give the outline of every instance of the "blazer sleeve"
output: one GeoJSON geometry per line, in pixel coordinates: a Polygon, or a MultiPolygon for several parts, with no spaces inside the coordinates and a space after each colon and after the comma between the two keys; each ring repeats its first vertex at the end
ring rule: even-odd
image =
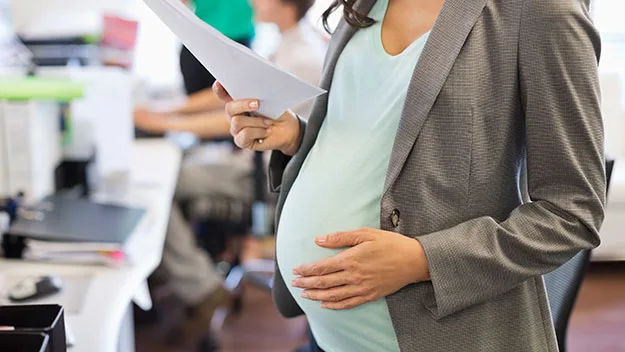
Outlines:
{"type": "MultiPolygon", "coordinates": [[[[269,188],[270,192],[275,193],[279,193],[281,189],[283,175],[286,168],[292,157],[286,155],[279,151],[276,150],[272,152],[270,159],[268,173],[269,188]]],[[[306,127],[306,122],[299,116],[297,116],[300,124],[300,133],[299,140],[302,141],[305,133],[306,127]]]]}
{"type": "Polygon", "coordinates": [[[433,297],[427,298],[424,303],[439,319],[471,306],[491,300],[529,279],[548,273],[566,262],[581,250],[596,247],[600,242],[598,233],[604,217],[605,193],[604,148],[597,63],[600,51],[600,39],[590,20],[587,10],[578,0],[527,0],[521,19],[518,47],[519,88],[525,117],[527,180],[527,191],[531,201],[518,207],[503,222],[487,217],[477,218],[449,229],[417,237],[424,248],[434,291],[433,297]]]}

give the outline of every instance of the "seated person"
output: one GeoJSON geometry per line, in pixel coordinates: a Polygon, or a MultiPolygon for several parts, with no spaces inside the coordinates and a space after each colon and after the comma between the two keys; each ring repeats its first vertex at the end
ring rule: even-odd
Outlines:
{"type": "MultiPolygon", "coordinates": [[[[188,163],[182,167],[177,188],[159,272],[165,276],[175,294],[190,308],[187,320],[171,335],[181,342],[193,340],[208,330],[215,309],[227,301],[227,295],[222,285],[222,278],[216,271],[207,253],[197,247],[194,234],[181,213],[178,202],[205,196],[244,200],[251,200],[253,195],[252,168],[251,159],[241,151],[210,165],[200,165],[188,163]]],[[[323,58],[327,43],[313,28],[302,19],[315,0],[254,0],[253,4],[257,21],[276,23],[282,34],[282,40],[272,59],[276,65],[313,84],[317,85],[321,76],[323,58]]],[[[139,128],[156,133],[171,131],[185,131],[194,133],[203,139],[229,136],[229,124],[223,109],[206,109],[217,99],[209,89],[191,96],[186,106],[163,114],[139,108],[135,114],[135,123],[139,128]]],[[[308,102],[293,109],[304,118],[308,118],[312,102],[308,102]]]]}

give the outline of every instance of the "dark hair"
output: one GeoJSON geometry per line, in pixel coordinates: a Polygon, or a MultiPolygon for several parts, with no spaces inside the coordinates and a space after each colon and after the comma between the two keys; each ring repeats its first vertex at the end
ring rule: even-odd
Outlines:
{"type": "Polygon", "coordinates": [[[344,20],[351,26],[359,29],[368,27],[372,26],[375,22],[375,20],[356,11],[353,7],[356,0],[335,0],[330,6],[323,14],[322,17],[323,25],[326,31],[331,35],[331,31],[329,27],[328,20],[329,16],[340,7],[343,6],[343,10],[344,20]]]}
{"type": "Polygon", "coordinates": [[[313,5],[315,1],[316,0],[282,0],[283,3],[290,4],[294,5],[296,9],[297,13],[297,19],[298,21],[302,19],[313,5]]]}

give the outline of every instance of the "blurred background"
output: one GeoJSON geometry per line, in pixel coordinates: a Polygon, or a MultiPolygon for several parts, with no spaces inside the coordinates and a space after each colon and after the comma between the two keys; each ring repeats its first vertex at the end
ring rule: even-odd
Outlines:
{"type": "MultiPolygon", "coordinates": [[[[142,0],[0,0],[0,187],[4,259],[0,258],[0,305],[12,305],[11,290],[25,279],[56,277],[63,287],[31,300],[33,304],[62,304],[65,308],[66,333],[70,351],[251,351],[306,351],[309,334],[305,318],[283,319],[272,305],[270,290],[275,245],[272,230],[274,197],[264,191],[266,155],[240,152],[229,141],[222,107],[208,89],[210,81],[197,89],[188,88],[206,73],[187,61],[180,42],[142,0]],[[54,225],[44,224],[46,235],[62,244],[62,250],[42,242],[22,223],[51,217],[57,216],[54,225]],[[68,241],[66,229],[49,230],[63,221],[80,234],[68,241]],[[93,204],[119,207],[86,213],[93,204]],[[80,237],[101,226],[107,234],[80,237]],[[114,230],[123,235],[111,241],[114,230]],[[45,210],[52,204],[56,211],[45,210]]],[[[601,246],[547,281],[562,348],[572,352],[625,352],[625,111],[625,0],[592,0],[591,13],[604,41],[600,66],[610,185],[601,246]]],[[[320,16],[333,1],[259,0],[238,2],[250,15],[231,17],[224,8],[235,6],[236,0],[196,0],[184,2],[204,20],[264,58],[312,84],[317,84],[330,35],[324,29],[320,16]],[[199,3],[220,3],[221,18],[210,17],[218,6],[199,3]],[[229,35],[238,25],[245,32],[229,35]]],[[[329,26],[335,28],[341,11],[330,17],[329,26]]],[[[310,106],[301,106],[304,119],[310,106]]]]}

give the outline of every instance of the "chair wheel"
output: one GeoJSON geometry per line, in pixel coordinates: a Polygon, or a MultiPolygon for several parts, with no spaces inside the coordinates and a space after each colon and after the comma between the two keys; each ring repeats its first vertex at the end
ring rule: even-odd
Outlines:
{"type": "Polygon", "coordinates": [[[203,337],[201,341],[199,342],[197,351],[200,352],[218,352],[220,349],[220,345],[217,339],[210,335],[205,335],[207,336],[203,337]]]}
{"type": "Polygon", "coordinates": [[[242,312],[243,306],[243,300],[242,295],[238,295],[233,301],[232,308],[232,313],[235,314],[239,314],[242,312]]]}

